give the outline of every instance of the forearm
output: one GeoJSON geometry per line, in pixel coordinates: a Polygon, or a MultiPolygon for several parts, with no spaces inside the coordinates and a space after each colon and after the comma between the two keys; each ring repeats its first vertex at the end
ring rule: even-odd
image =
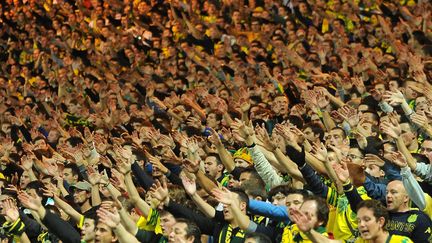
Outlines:
{"type": "Polygon", "coordinates": [[[79,222],[82,216],[83,215],[78,212],[70,205],[57,196],[54,196],[54,200],[56,205],[72,218],[75,222],[79,222]]]}
{"type": "Polygon", "coordinates": [[[279,176],[265,157],[261,152],[260,149],[255,146],[251,148],[250,149],[252,159],[254,162],[254,166],[256,170],[265,183],[267,185],[272,188],[273,187],[279,185],[283,183],[283,179],[279,176]]]}
{"type": "Polygon", "coordinates": [[[415,171],[416,165],[416,161],[409,151],[404,142],[402,137],[400,135],[397,139],[397,142],[396,142],[398,150],[402,153],[404,157],[405,157],[409,167],[411,168],[411,170],[415,171]]]}
{"type": "Polygon", "coordinates": [[[141,243],[133,236],[135,235],[130,234],[125,228],[122,224],[120,224],[114,229],[113,230],[114,232],[116,236],[117,236],[120,243],[141,243]]]}
{"type": "Polygon", "coordinates": [[[129,197],[134,204],[134,205],[138,207],[143,214],[143,215],[146,219],[148,215],[150,210],[150,206],[140,197],[138,192],[132,180],[132,176],[131,173],[127,173],[126,175],[125,173],[125,181],[126,189],[129,195],[129,197]]]}
{"type": "Polygon", "coordinates": [[[194,202],[198,207],[199,210],[205,215],[210,218],[214,218],[215,214],[215,209],[201,198],[197,193],[194,193],[191,197],[194,202]]]}
{"type": "Polygon", "coordinates": [[[222,163],[227,171],[229,172],[233,171],[235,167],[235,163],[231,155],[225,148],[222,143],[216,147],[222,163]]]}
{"type": "Polygon", "coordinates": [[[308,152],[306,152],[305,155],[306,162],[313,167],[313,169],[319,173],[319,174],[323,175],[327,175],[327,172],[323,163],[317,159],[308,152]]]}
{"type": "Polygon", "coordinates": [[[365,181],[363,185],[369,197],[370,197],[373,199],[381,201],[385,201],[386,191],[386,186],[385,184],[381,184],[375,183],[370,179],[366,176],[366,177],[365,181]]]}
{"type": "Polygon", "coordinates": [[[99,186],[97,183],[96,185],[92,185],[91,192],[91,203],[93,207],[97,206],[101,204],[101,199],[99,191],[99,186]]]}
{"type": "Polygon", "coordinates": [[[322,111],[322,117],[324,125],[327,131],[331,131],[330,130],[336,127],[336,124],[331,117],[329,113],[330,112],[325,111],[322,111]]]}
{"type": "Polygon", "coordinates": [[[363,200],[358,193],[356,188],[352,185],[350,181],[346,181],[343,186],[344,192],[348,200],[350,205],[353,212],[355,212],[357,211],[357,207],[360,202],[363,201],[363,200]]]}
{"type": "Polygon", "coordinates": [[[287,173],[294,178],[300,181],[304,182],[304,179],[299,169],[298,168],[297,164],[294,163],[291,159],[284,155],[280,149],[276,149],[274,154],[276,158],[279,162],[284,168],[287,173]]]}
{"type": "Polygon", "coordinates": [[[270,203],[256,200],[250,200],[249,205],[249,211],[254,215],[260,215],[280,221],[284,221],[289,220],[288,214],[286,206],[276,206],[270,203]]]}
{"type": "Polygon", "coordinates": [[[420,210],[424,210],[426,207],[426,200],[424,194],[424,192],[419,184],[414,177],[409,167],[402,167],[401,170],[402,181],[405,188],[409,197],[412,201],[420,210]]]}
{"type": "Polygon", "coordinates": [[[196,175],[197,176],[197,180],[199,184],[207,193],[211,194],[211,192],[213,189],[218,187],[216,183],[215,183],[210,179],[209,179],[200,169],[196,175]]]}
{"type": "Polygon", "coordinates": [[[244,213],[241,210],[238,205],[230,205],[233,216],[237,223],[239,227],[243,230],[247,230],[249,226],[250,222],[250,220],[248,216],[244,213]]]}
{"type": "Polygon", "coordinates": [[[121,220],[121,222],[127,231],[133,235],[136,235],[138,228],[136,224],[132,219],[128,212],[123,208],[122,207],[120,211],[119,209],[119,213],[121,220]]]}

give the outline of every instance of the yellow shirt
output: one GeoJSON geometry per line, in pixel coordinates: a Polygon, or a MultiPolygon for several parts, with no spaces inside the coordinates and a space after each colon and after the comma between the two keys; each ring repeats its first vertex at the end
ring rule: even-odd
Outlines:
{"type": "MultiPolygon", "coordinates": [[[[330,206],[329,219],[327,224],[328,226],[328,232],[331,232],[334,236],[335,239],[346,240],[353,240],[358,236],[357,223],[356,213],[352,210],[348,201],[345,195],[338,195],[336,189],[328,186],[327,199],[326,197],[327,202],[330,206]]],[[[367,193],[364,187],[358,187],[357,190],[363,200],[371,199],[367,195],[367,193]]]]}
{"type": "MultiPolygon", "coordinates": [[[[390,235],[386,242],[387,243],[412,243],[413,241],[409,238],[405,236],[395,235],[390,235]]],[[[359,238],[354,242],[357,243],[366,243],[370,242],[370,241],[362,239],[363,238],[359,238]]]]}
{"type": "MultiPolygon", "coordinates": [[[[310,243],[312,242],[304,233],[299,230],[296,224],[292,224],[294,225],[286,226],[284,229],[282,237],[282,243],[290,243],[297,242],[295,243],[301,242],[306,243],[310,243]]],[[[314,229],[318,232],[327,237],[328,237],[328,233],[327,233],[325,228],[324,227],[320,227],[316,229],[314,229]]]]}
{"type": "Polygon", "coordinates": [[[162,234],[162,229],[160,225],[160,216],[157,210],[155,210],[152,208],[151,208],[147,217],[148,218],[145,218],[141,216],[137,222],[136,224],[138,228],[143,230],[150,231],[154,231],[156,235],[157,234],[162,234]]]}

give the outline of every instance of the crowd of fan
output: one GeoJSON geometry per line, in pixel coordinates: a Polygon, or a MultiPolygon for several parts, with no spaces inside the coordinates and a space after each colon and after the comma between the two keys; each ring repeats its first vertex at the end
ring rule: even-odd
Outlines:
{"type": "Polygon", "coordinates": [[[432,4],[427,0],[166,0],[6,0],[0,2],[0,204],[1,242],[61,242],[65,243],[152,242],[246,242],[250,243],[329,242],[419,243],[432,242],[432,167],[432,4]]]}

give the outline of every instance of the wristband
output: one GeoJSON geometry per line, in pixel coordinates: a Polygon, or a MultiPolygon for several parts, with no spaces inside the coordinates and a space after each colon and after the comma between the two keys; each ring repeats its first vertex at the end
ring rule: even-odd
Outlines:
{"type": "Polygon", "coordinates": [[[251,145],[247,146],[247,148],[254,148],[256,145],[254,141],[251,145]]]}

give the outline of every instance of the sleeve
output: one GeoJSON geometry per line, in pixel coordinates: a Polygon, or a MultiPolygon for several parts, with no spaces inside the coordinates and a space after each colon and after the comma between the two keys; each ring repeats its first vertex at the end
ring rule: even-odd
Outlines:
{"type": "Polygon", "coordinates": [[[423,190],[412,174],[410,169],[408,166],[401,169],[401,171],[402,181],[405,188],[409,197],[412,201],[419,209],[423,211],[426,207],[426,201],[423,190]]]}
{"type": "Polygon", "coordinates": [[[277,206],[270,204],[271,203],[255,200],[250,200],[249,203],[249,211],[254,215],[259,215],[274,219],[280,221],[284,221],[289,220],[289,219],[286,206],[277,206]]]}
{"type": "Polygon", "coordinates": [[[386,177],[389,180],[387,181],[398,180],[402,180],[401,175],[400,177],[399,169],[388,160],[386,159],[384,159],[385,162],[383,167],[382,168],[385,173],[386,177]]]}
{"type": "Polygon", "coordinates": [[[331,188],[330,188],[324,184],[312,168],[307,164],[305,164],[300,170],[303,176],[303,177],[308,185],[310,190],[316,195],[320,196],[326,199],[329,204],[335,206],[336,204],[337,199],[337,195],[336,191],[331,188]]]}
{"type": "Polygon", "coordinates": [[[357,211],[357,205],[363,200],[357,191],[357,189],[350,183],[343,185],[343,187],[344,191],[347,198],[351,207],[351,210],[356,213],[357,211]]]}
{"type": "Polygon", "coordinates": [[[27,216],[27,215],[20,210],[19,209],[19,214],[21,219],[26,226],[25,231],[29,239],[36,239],[38,236],[42,231],[43,230],[41,225],[36,221],[27,216]]]}
{"type": "Polygon", "coordinates": [[[417,163],[416,168],[414,172],[414,173],[426,182],[428,182],[430,185],[432,182],[432,165],[430,164],[421,163],[417,163]]]}
{"type": "Polygon", "coordinates": [[[258,173],[265,183],[265,184],[271,188],[275,186],[279,185],[283,183],[283,178],[279,176],[267,159],[266,159],[264,155],[257,146],[253,146],[255,147],[250,148],[251,156],[254,163],[254,166],[258,173]]]}
{"type": "Polygon", "coordinates": [[[385,201],[386,191],[386,186],[385,184],[377,183],[373,182],[367,175],[365,181],[363,185],[365,189],[367,192],[368,196],[374,199],[381,201],[385,201]]]}
{"type": "Polygon", "coordinates": [[[80,233],[76,231],[72,225],[67,222],[62,220],[58,215],[52,213],[48,210],[46,210],[46,214],[42,221],[43,224],[64,243],[80,243],[81,241],[80,233]]]}
{"type": "Polygon", "coordinates": [[[145,172],[143,170],[139,165],[137,162],[134,162],[131,167],[131,169],[139,184],[146,190],[147,190],[152,186],[154,182],[152,178],[145,172]]]}
{"type": "Polygon", "coordinates": [[[185,218],[194,221],[199,227],[203,235],[204,234],[211,235],[213,234],[213,230],[215,227],[215,222],[211,219],[199,214],[188,208],[184,206],[171,201],[170,200],[169,206],[165,208],[167,209],[166,210],[173,214],[174,217],[185,218]]]}
{"type": "Polygon", "coordinates": [[[168,173],[166,175],[168,179],[171,183],[176,185],[183,186],[181,179],[174,173],[173,174],[171,170],[168,170],[168,173]]]}

